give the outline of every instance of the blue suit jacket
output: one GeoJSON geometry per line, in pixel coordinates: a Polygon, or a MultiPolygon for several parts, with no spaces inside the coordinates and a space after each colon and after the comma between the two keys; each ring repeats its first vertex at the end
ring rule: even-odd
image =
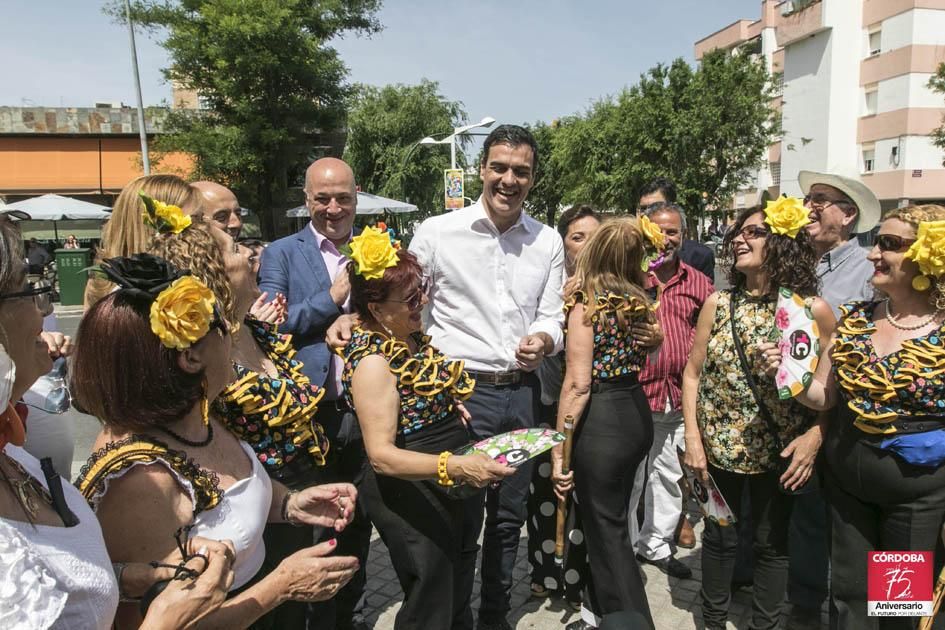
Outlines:
{"type": "Polygon", "coordinates": [[[328,372],[331,353],[324,340],[325,331],[342,312],[332,299],[329,291],[332,283],[311,227],[307,224],[300,232],[273,242],[264,251],[260,262],[259,285],[261,290],[269,293],[270,300],[279,291],[286,296],[288,311],[286,321],[278,328],[282,332],[292,334],[298,358],[304,365],[302,372],[307,375],[313,384],[323,387],[328,372]]]}

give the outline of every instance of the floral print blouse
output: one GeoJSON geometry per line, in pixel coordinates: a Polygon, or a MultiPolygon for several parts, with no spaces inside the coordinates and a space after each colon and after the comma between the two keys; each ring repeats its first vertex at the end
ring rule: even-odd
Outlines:
{"type": "Polygon", "coordinates": [[[325,391],[313,385],[301,371],[303,364],[294,358],[296,352],[291,343],[291,336],[278,333],[276,327],[248,316],[244,321],[244,325],[276,368],[278,376],[274,378],[234,363],[237,380],[229,385],[214,402],[214,407],[232,432],[251,446],[270,477],[288,483],[311,472],[314,468],[324,465],[329,446],[322,427],[314,421],[317,405],[325,391]]]}
{"type": "MultiPolygon", "coordinates": [[[[630,322],[639,320],[644,322],[653,308],[640,298],[608,292],[606,295],[596,297],[596,307],[591,319],[594,335],[594,342],[592,372],[592,382],[597,383],[637,373],[641,370],[646,360],[648,349],[639,345],[630,332],[630,322]],[[620,326],[618,320],[622,315],[628,322],[625,327],[620,326]]],[[[566,319],[577,302],[587,306],[588,298],[584,291],[578,290],[566,301],[564,309],[566,319]]]]}
{"type": "MultiPolygon", "coordinates": [[[[746,381],[732,337],[729,310],[731,291],[720,291],[697,394],[697,417],[708,461],[723,470],[745,474],[757,474],[776,469],[779,456],[777,442],[760,413],[751,390],[746,381]]],[[[777,295],[759,298],[739,296],[736,303],[736,319],[735,326],[761,396],[779,430],[782,447],[787,445],[811,426],[816,414],[793,399],[780,400],[774,379],[766,375],[760,366],[754,364],[752,350],[756,345],[777,336],[775,318],[777,295]]]]}
{"type": "Polygon", "coordinates": [[[867,301],[841,305],[841,316],[836,329],[836,338],[832,353],[834,373],[838,387],[847,405],[856,415],[855,426],[867,434],[895,433],[894,421],[902,418],[920,420],[924,416],[941,416],[945,414],[945,324],[929,334],[905,341],[900,349],[883,357],[877,355],[870,339],[876,329],[872,315],[880,303],[867,301]]]}
{"type": "Polygon", "coordinates": [[[455,402],[467,399],[472,393],[475,382],[464,369],[464,361],[451,361],[430,344],[430,336],[416,334],[419,349],[413,354],[406,343],[356,326],[347,345],[336,351],[345,361],[342,377],[345,397],[351,408],[355,409],[351,395],[351,385],[354,372],[360,360],[367,356],[375,354],[383,356],[388,363],[390,371],[396,376],[401,408],[398,433],[406,436],[455,416],[456,412],[455,402]]]}

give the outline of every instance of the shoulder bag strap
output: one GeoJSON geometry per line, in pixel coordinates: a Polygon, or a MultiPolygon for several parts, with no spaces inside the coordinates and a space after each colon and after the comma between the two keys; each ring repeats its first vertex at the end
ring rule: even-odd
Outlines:
{"type": "Polygon", "coordinates": [[[736,317],[735,309],[736,295],[734,290],[730,293],[729,306],[730,324],[732,332],[732,338],[746,381],[758,407],[760,415],[767,425],[775,440],[776,446],[779,454],[783,448],[778,428],[759,392],[735,325],[736,317]]]}

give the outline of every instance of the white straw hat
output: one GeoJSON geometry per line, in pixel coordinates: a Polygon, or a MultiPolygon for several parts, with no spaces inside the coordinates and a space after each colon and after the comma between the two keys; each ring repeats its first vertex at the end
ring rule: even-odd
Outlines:
{"type": "Polygon", "coordinates": [[[797,176],[801,188],[805,195],[809,193],[810,188],[816,184],[828,185],[841,191],[855,203],[858,210],[857,221],[854,227],[854,233],[860,233],[867,232],[877,225],[881,217],[881,204],[875,195],[870,189],[857,179],[845,176],[807,171],[800,171],[797,176]]]}

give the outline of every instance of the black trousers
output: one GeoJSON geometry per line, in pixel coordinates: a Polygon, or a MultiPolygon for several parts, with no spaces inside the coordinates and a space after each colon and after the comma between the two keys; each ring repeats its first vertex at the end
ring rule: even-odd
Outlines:
{"type": "Polygon", "coordinates": [[[652,417],[646,397],[635,379],[621,379],[620,383],[595,385],[587,408],[577,428],[573,448],[573,467],[578,510],[584,530],[589,568],[586,585],[586,605],[599,616],[622,611],[640,613],[653,626],[641,572],[630,539],[628,521],[629,502],[637,468],[646,457],[653,442],[652,417]]]}
{"type": "MultiPolygon", "coordinates": [[[[366,572],[372,526],[363,500],[359,496],[354,520],[339,535],[332,528],[314,532],[316,544],[336,537],[338,545],[335,555],[358,557],[360,567],[354,577],[331,600],[309,604],[308,623],[309,630],[344,630],[362,617],[365,604],[366,572]]],[[[325,430],[330,446],[326,464],[318,472],[317,483],[329,483],[346,482],[358,485],[363,474],[366,457],[357,420],[353,412],[342,401],[322,401],[315,418],[325,430]]]]}
{"type": "MultiPolygon", "coordinates": [[[[777,628],[780,620],[781,607],[785,598],[788,579],[788,532],[793,496],[782,494],[778,488],[778,473],[774,471],[750,475],[722,470],[710,464],[708,468],[719,490],[735,514],[741,514],[743,499],[747,490],[751,505],[752,550],[754,559],[753,576],[753,610],[749,628],[761,630],[777,628]]],[[[703,616],[707,630],[725,627],[731,596],[731,581],[735,569],[736,553],[740,530],[746,526],[739,519],[734,526],[723,527],[705,518],[702,555],[702,582],[703,616]]]]}
{"type": "MultiPolygon", "coordinates": [[[[933,581],[942,565],[942,526],[945,519],[945,465],[938,468],[917,467],[906,463],[893,454],[877,449],[863,441],[869,439],[853,425],[852,411],[845,408],[831,425],[825,444],[825,492],[830,512],[831,528],[831,628],[854,630],[914,628],[917,619],[909,617],[867,617],[867,553],[874,550],[934,551],[936,559],[933,581]]],[[[935,627],[942,626],[941,617],[935,627]]]]}
{"type": "Polygon", "coordinates": [[[464,501],[446,498],[430,481],[409,481],[378,475],[368,468],[360,489],[372,518],[390,554],[392,564],[404,593],[404,600],[396,616],[394,628],[398,630],[416,630],[461,628],[464,603],[461,554],[464,513],[464,501]]]}
{"type": "MultiPolygon", "coordinates": [[[[485,528],[483,534],[481,569],[481,602],[478,619],[492,624],[505,618],[511,608],[510,602],[514,568],[522,527],[525,522],[530,480],[534,466],[532,461],[520,466],[516,474],[503,480],[498,487],[491,487],[466,501],[466,513],[463,541],[463,561],[466,565],[464,595],[467,606],[464,615],[464,627],[472,628],[472,614],[468,607],[474,584],[474,566],[479,548],[478,537],[483,528],[483,502],[485,506],[485,528]]],[[[540,386],[537,376],[527,373],[519,385],[503,386],[477,384],[473,396],[464,404],[472,417],[471,432],[476,440],[521,428],[535,426],[540,404],[540,386]]]]}

